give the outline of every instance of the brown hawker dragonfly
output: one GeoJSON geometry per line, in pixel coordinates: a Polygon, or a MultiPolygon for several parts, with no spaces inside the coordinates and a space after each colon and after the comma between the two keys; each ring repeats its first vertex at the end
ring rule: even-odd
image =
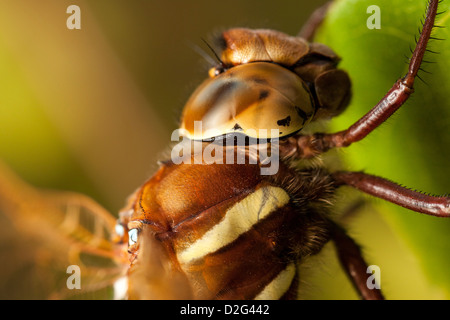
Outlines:
{"type": "Polygon", "coordinates": [[[421,33],[411,57],[408,71],[372,109],[347,129],[330,133],[309,133],[308,126],[344,112],[351,101],[352,85],[349,75],[340,66],[341,57],[327,46],[312,41],[314,33],[328,7],[320,8],[297,37],[267,29],[234,28],[223,32],[212,46],[218,62],[210,69],[209,76],[194,92],[183,110],[179,131],[194,151],[184,154],[180,164],[169,158],[161,162],[159,170],[130,196],[118,219],[86,196],[68,192],[38,191],[22,182],[5,168],[1,170],[3,176],[0,186],[3,238],[8,240],[1,254],[9,261],[18,254],[17,263],[6,266],[4,272],[16,280],[23,272],[28,278],[17,284],[4,281],[3,288],[15,287],[24,292],[41,291],[42,297],[60,299],[93,292],[94,296],[136,299],[295,299],[303,280],[299,270],[301,263],[320,253],[327,243],[334,242],[341,266],[362,299],[383,299],[381,291],[368,285],[368,266],[358,245],[332,215],[335,198],[341,188],[349,187],[420,213],[442,217],[450,217],[450,199],[446,196],[431,196],[408,189],[383,178],[360,172],[330,170],[314,161],[331,149],[346,147],[363,139],[396,111],[410,97],[435,21],[439,1],[430,1],[421,33]],[[259,149],[270,150],[270,160],[279,159],[275,174],[261,174],[267,164],[260,158],[259,149]],[[70,288],[68,266],[78,266],[81,277],[81,292],[70,288]],[[202,157],[196,164],[197,155],[204,156],[206,150],[218,161],[208,164],[202,157]],[[235,151],[230,164],[226,162],[226,153],[218,154],[221,149],[235,151]],[[240,145],[233,144],[242,136],[249,138],[240,145]],[[194,127],[197,121],[202,125],[199,131],[194,127]]]}

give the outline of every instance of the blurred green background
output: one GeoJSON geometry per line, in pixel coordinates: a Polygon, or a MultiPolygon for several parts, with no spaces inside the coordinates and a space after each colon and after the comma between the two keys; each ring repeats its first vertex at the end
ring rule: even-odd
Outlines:
{"type": "MultiPolygon", "coordinates": [[[[0,7],[0,157],[25,180],[38,187],[79,191],[94,198],[114,214],[124,205],[126,197],[157,169],[157,160],[166,159],[171,131],[176,129],[183,104],[197,85],[204,79],[209,66],[194,48],[200,47],[207,51],[202,39],[227,28],[238,26],[276,29],[295,36],[313,10],[325,1],[198,1],[129,1],[107,0],[85,1],[48,1],[2,0],[0,7]],[[67,7],[73,3],[81,7],[81,30],[70,30],[66,28],[67,7]]],[[[319,39],[332,46],[343,58],[342,67],[348,69],[354,81],[355,98],[349,110],[335,122],[335,129],[345,128],[371,107],[407,69],[405,62],[425,8],[425,1],[378,1],[382,14],[382,30],[368,30],[364,23],[369,15],[364,11],[371,1],[340,1],[332,16],[326,23],[319,39]],[[398,16],[407,17],[406,21],[399,21],[398,16]]],[[[450,275],[436,274],[421,261],[428,258],[436,270],[445,270],[449,247],[446,240],[432,255],[423,256],[430,246],[436,247],[441,234],[449,234],[450,226],[440,220],[403,211],[397,214],[391,206],[376,201],[376,206],[367,207],[349,226],[351,234],[360,241],[371,262],[381,266],[383,283],[387,298],[449,298],[450,275]],[[431,218],[434,222],[424,238],[412,239],[431,218]],[[403,215],[415,221],[410,225],[402,219],[403,215]],[[422,243],[422,250],[415,250],[422,243]]],[[[435,112],[435,104],[448,110],[449,104],[441,105],[444,98],[425,105],[419,96],[426,95],[430,88],[419,83],[413,100],[418,106],[401,112],[383,126],[381,136],[375,134],[357,146],[341,152],[349,168],[380,175],[417,189],[437,193],[449,192],[448,143],[449,114],[435,112]],[[413,135],[395,133],[396,128],[403,128],[413,135]],[[440,144],[429,143],[438,139],[440,144]]],[[[322,255],[306,262],[302,275],[302,298],[355,298],[353,291],[332,257],[332,245],[328,245],[322,255]]],[[[444,83],[440,94],[444,96],[450,83],[441,81],[431,87],[444,83]]],[[[354,194],[342,192],[343,202],[353,200],[354,194]]],[[[449,61],[444,54],[435,59],[449,61]]],[[[424,75],[428,82],[433,76],[424,75]]]]}
{"type": "MultiPolygon", "coordinates": [[[[435,28],[428,49],[438,53],[427,52],[419,76],[414,86],[415,92],[405,105],[381,127],[362,141],[341,151],[347,167],[382,176],[410,188],[433,194],[448,194],[450,187],[450,98],[448,94],[450,86],[450,36],[450,2],[441,1],[435,24],[443,28],[435,28]]],[[[427,1],[407,0],[340,0],[333,5],[317,39],[335,49],[343,58],[341,66],[349,72],[353,83],[354,95],[350,109],[331,123],[332,130],[339,130],[352,124],[384,95],[396,80],[407,72],[410,52],[425,16],[427,1]],[[375,4],[380,10],[381,29],[368,29],[366,22],[373,13],[366,9],[375,4]]],[[[350,234],[360,242],[370,261],[380,266],[384,278],[382,287],[387,297],[432,299],[433,298],[450,298],[450,275],[446,267],[450,262],[450,220],[417,214],[380,200],[374,200],[372,207],[396,235],[391,237],[373,222],[377,220],[360,220],[361,224],[349,225],[350,234]]],[[[365,217],[370,210],[364,208],[358,218],[365,217]]]]}

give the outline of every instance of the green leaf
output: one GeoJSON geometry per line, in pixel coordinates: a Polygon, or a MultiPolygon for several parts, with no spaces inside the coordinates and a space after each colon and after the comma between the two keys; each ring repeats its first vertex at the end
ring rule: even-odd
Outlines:
{"type": "MultiPolygon", "coordinates": [[[[396,114],[364,140],[342,151],[345,157],[347,168],[356,171],[360,170],[387,178],[410,188],[433,194],[444,194],[450,192],[450,51],[450,1],[443,1],[439,6],[438,12],[446,11],[437,17],[436,24],[446,28],[435,28],[432,36],[446,40],[431,40],[428,48],[440,54],[426,53],[425,60],[434,62],[421,65],[425,71],[418,74],[423,80],[415,79],[415,92],[396,114]]],[[[342,59],[340,66],[350,74],[353,87],[353,100],[344,114],[331,121],[332,131],[345,129],[363,115],[380,100],[398,78],[402,77],[407,71],[410,48],[414,48],[427,5],[426,1],[406,0],[343,0],[334,2],[315,40],[328,45],[335,50],[342,59]],[[380,9],[380,29],[369,29],[366,22],[372,13],[367,13],[367,8],[375,3],[380,9]]],[[[379,200],[375,200],[377,209],[413,254],[428,282],[429,292],[421,292],[423,298],[450,298],[450,275],[448,268],[450,261],[450,220],[418,214],[379,200]]],[[[387,298],[403,298],[406,291],[415,290],[416,276],[412,272],[409,287],[390,288],[390,295],[386,293],[387,298]]],[[[395,252],[390,252],[390,243],[383,243],[383,235],[375,240],[374,245],[380,244],[385,252],[395,259],[395,252]]],[[[407,275],[411,269],[410,261],[399,260],[400,267],[407,275]]],[[[373,264],[378,263],[375,257],[373,264]]]]}

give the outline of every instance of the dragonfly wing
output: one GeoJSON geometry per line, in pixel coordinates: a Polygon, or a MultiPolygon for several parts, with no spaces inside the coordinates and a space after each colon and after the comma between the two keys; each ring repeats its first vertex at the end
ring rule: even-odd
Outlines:
{"type": "Polygon", "coordinates": [[[67,299],[71,298],[98,299],[114,298],[114,283],[126,274],[127,266],[124,250],[110,241],[116,218],[87,196],[76,193],[38,190],[22,181],[0,162],[0,255],[2,263],[0,275],[0,299],[67,299]]]}

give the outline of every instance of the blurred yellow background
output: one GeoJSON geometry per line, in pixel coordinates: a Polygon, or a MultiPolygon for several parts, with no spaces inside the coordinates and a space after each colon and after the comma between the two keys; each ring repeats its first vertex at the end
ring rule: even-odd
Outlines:
{"type": "Polygon", "coordinates": [[[0,156],[24,178],[35,185],[80,191],[94,197],[114,213],[125,203],[124,199],[157,168],[156,161],[165,158],[164,152],[170,141],[170,133],[177,128],[178,117],[185,102],[193,90],[205,77],[209,65],[192,47],[196,46],[208,51],[201,38],[208,39],[215,32],[234,26],[275,28],[295,35],[313,9],[323,1],[310,2],[286,1],[282,4],[271,1],[232,1],[222,2],[200,1],[49,1],[4,0],[0,5],[0,156]],[[65,11],[73,3],[81,8],[81,30],[69,30],[65,24],[70,15],[65,11]]]}

